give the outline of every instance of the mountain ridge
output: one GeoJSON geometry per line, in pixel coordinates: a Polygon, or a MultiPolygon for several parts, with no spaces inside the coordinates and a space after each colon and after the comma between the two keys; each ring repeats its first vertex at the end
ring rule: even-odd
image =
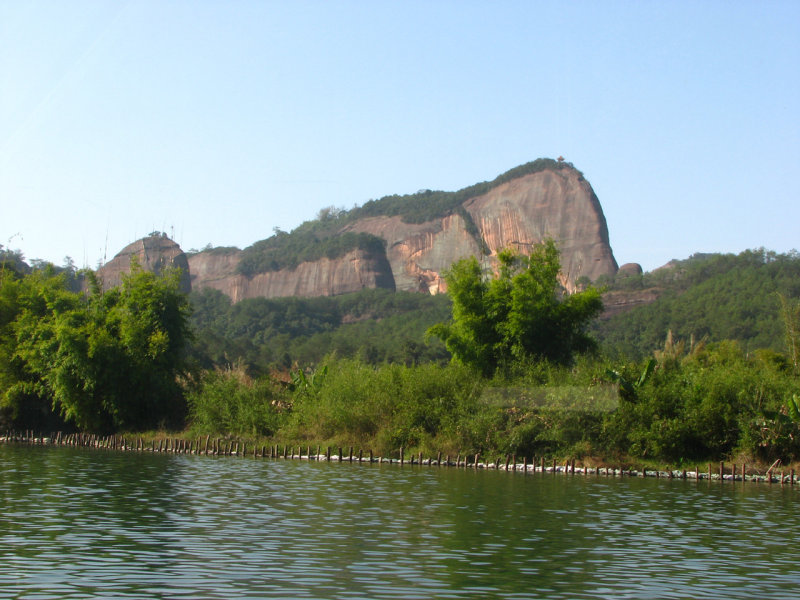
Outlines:
{"type": "MultiPolygon", "coordinates": [[[[461,257],[478,256],[487,270],[495,269],[497,252],[512,246],[524,252],[548,237],[554,239],[562,252],[563,282],[568,289],[575,289],[578,281],[616,275],[618,267],[610,245],[607,224],[598,198],[581,172],[564,160],[538,159],[502,173],[492,181],[478,183],[454,192],[425,190],[406,196],[387,196],[347,211],[329,207],[321,209],[317,219],[305,222],[289,233],[280,231],[243,249],[208,249],[185,255],[191,290],[210,288],[220,290],[236,302],[246,298],[297,296],[306,297],[340,295],[368,288],[437,293],[447,291],[442,273],[461,257]]],[[[124,270],[139,241],[129,246],[98,271],[111,285],[119,276],[104,276],[124,270]]],[[[173,247],[168,260],[176,260],[173,247]]]]}

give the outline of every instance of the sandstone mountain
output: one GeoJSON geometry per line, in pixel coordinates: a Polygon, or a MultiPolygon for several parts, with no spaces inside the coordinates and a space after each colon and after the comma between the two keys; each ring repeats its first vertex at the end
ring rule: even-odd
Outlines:
{"type": "Polygon", "coordinates": [[[458,259],[470,256],[483,256],[488,266],[493,266],[498,252],[510,246],[526,252],[535,244],[550,236],[556,241],[562,254],[562,270],[568,287],[583,275],[593,281],[602,275],[614,275],[618,268],[609,244],[607,225],[599,203],[591,187],[578,171],[572,168],[547,168],[500,184],[479,195],[469,198],[461,205],[464,210],[418,224],[407,223],[399,216],[367,217],[347,226],[349,230],[367,232],[386,240],[387,257],[391,265],[397,289],[436,292],[445,291],[441,273],[458,259]],[[477,228],[477,235],[470,234],[470,225],[477,228]]]}
{"type": "Polygon", "coordinates": [[[245,249],[213,248],[186,257],[175,244],[156,235],[131,244],[100,270],[105,282],[112,286],[135,253],[144,268],[160,268],[167,263],[187,269],[192,289],[215,288],[237,301],[247,298],[262,297],[339,295],[367,288],[381,288],[436,293],[446,290],[442,274],[455,260],[477,255],[488,270],[496,265],[497,252],[510,246],[526,251],[547,237],[554,239],[562,252],[562,273],[565,285],[573,289],[578,279],[615,275],[617,269],[602,208],[588,181],[569,163],[541,158],[503,174],[491,182],[480,183],[454,193],[425,190],[409,196],[391,196],[369,202],[350,211],[323,209],[318,220],[306,222],[291,233],[280,232],[245,249]]]}
{"type": "Polygon", "coordinates": [[[144,269],[158,274],[167,268],[179,268],[181,272],[181,289],[188,293],[191,289],[189,265],[185,254],[178,244],[168,238],[163,234],[156,232],[149,236],[132,243],[125,247],[110,261],[98,269],[97,273],[105,289],[113,288],[121,284],[122,274],[130,271],[132,259],[136,261],[144,269]]]}
{"type": "Polygon", "coordinates": [[[245,298],[297,296],[301,297],[330,296],[360,291],[365,288],[382,288],[395,289],[391,268],[383,253],[375,254],[359,249],[354,249],[336,258],[321,257],[317,260],[300,262],[295,268],[275,270],[244,275],[237,269],[242,255],[242,251],[225,249],[221,251],[205,251],[190,256],[188,260],[192,289],[212,288],[220,290],[236,302],[245,298]]]}

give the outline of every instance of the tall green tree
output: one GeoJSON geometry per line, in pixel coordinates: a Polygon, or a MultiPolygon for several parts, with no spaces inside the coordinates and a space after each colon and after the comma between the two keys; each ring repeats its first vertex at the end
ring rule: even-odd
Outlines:
{"type": "Polygon", "coordinates": [[[44,416],[51,412],[50,405],[46,398],[39,397],[34,388],[35,379],[28,375],[24,368],[24,363],[16,356],[17,346],[14,325],[21,311],[21,298],[25,293],[25,282],[22,275],[11,269],[6,269],[3,264],[0,268],[0,422],[5,427],[13,424],[25,429],[45,420],[44,416]]]}
{"type": "Polygon", "coordinates": [[[13,349],[11,359],[17,369],[16,378],[4,391],[3,402],[18,415],[32,398],[45,398],[64,419],[87,431],[106,432],[118,429],[140,429],[165,425],[181,425],[186,410],[179,378],[186,372],[186,348],[190,333],[188,327],[188,301],[180,289],[178,272],[157,276],[134,265],[119,288],[104,292],[91,273],[87,274],[89,285],[87,294],[69,291],[64,274],[56,275],[51,271],[38,271],[24,278],[15,298],[14,320],[6,327],[5,346],[13,349]]]}
{"type": "Polygon", "coordinates": [[[559,280],[560,264],[558,249],[552,239],[535,246],[528,257],[510,249],[499,253],[499,273],[494,277],[486,278],[474,257],[457,262],[444,274],[453,304],[451,322],[435,324],[427,333],[442,339],[455,359],[476,369],[488,376],[517,362],[529,360],[545,360],[560,364],[570,364],[575,354],[595,348],[595,343],[586,330],[588,325],[602,310],[600,291],[591,286],[580,292],[568,294],[559,280]]]}

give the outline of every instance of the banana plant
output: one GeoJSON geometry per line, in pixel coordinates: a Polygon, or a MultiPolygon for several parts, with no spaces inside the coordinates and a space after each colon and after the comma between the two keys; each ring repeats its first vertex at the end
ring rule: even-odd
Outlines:
{"type": "Polygon", "coordinates": [[[798,398],[797,394],[793,394],[792,397],[787,400],[787,413],[792,420],[796,423],[800,423],[800,401],[798,398]]]}
{"type": "Polygon", "coordinates": [[[320,369],[312,370],[310,376],[307,376],[305,371],[301,368],[291,372],[291,382],[289,386],[290,391],[295,392],[301,395],[317,393],[321,388],[328,371],[328,366],[326,365],[320,369]]]}
{"type": "Polygon", "coordinates": [[[644,386],[654,371],[656,364],[656,359],[649,359],[639,377],[634,381],[629,380],[617,370],[607,369],[606,374],[612,381],[619,384],[620,390],[620,397],[631,402],[638,402],[638,391],[644,386]]]}

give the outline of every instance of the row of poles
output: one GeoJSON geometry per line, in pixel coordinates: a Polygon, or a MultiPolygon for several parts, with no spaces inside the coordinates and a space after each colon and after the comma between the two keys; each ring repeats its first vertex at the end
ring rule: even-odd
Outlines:
{"type": "Polygon", "coordinates": [[[787,475],[785,470],[775,471],[781,461],[776,461],[764,474],[747,472],[747,464],[728,464],[720,462],[717,470],[709,462],[707,471],[703,472],[697,467],[693,470],[637,470],[618,467],[577,467],[574,458],[560,466],[554,458],[551,462],[542,457],[522,458],[522,464],[514,454],[498,457],[492,462],[482,462],[480,453],[468,456],[457,455],[453,461],[449,455],[424,458],[422,452],[406,456],[404,448],[399,448],[399,458],[374,456],[372,449],[366,454],[360,449],[355,454],[352,445],[346,454],[340,446],[336,455],[329,446],[324,450],[318,445],[314,454],[311,445],[305,448],[285,445],[251,445],[244,442],[207,436],[189,440],[181,438],[165,438],[145,443],[141,437],[134,439],[114,435],[104,436],[82,433],[63,434],[59,431],[46,437],[30,431],[8,431],[0,442],[80,447],[143,452],[227,456],[251,456],[255,458],[321,460],[332,462],[369,462],[435,466],[528,472],[577,474],[600,476],[619,476],[718,480],[764,482],[794,485],[797,480],[794,468],[787,475]]]}

